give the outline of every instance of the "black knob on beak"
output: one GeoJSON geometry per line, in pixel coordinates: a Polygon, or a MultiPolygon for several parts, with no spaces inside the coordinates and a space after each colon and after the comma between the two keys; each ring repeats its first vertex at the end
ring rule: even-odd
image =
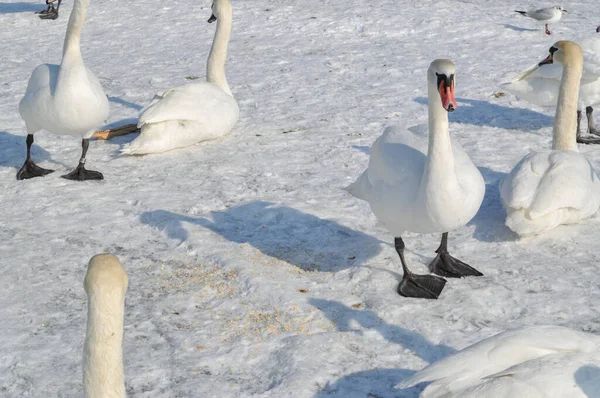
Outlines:
{"type": "Polygon", "coordinates": [[[449,112],[453,112],[455,109],[454,110],[454,106],[453,104],[449,104],[448,107],[447,111],[449,112]]]}

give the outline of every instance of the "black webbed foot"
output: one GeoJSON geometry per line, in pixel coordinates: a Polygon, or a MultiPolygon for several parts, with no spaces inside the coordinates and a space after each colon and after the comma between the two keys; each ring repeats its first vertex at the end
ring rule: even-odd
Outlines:
{"type": "Polygon", "coordinates": [[[444,288],[446,281],[445,279],[434,275],[417,275],[410,273],[412,274],[405,274],[397,289],[398,293],[402,296],[412,298],[437,299],[444,288]]]}
{"type": "Polygon", "coordinates": [[[31,159],[27,159],[22,167],[18,172],[16,176],[18,180],[30,179],[36,177],[41,177],[54,172],[54,170],[46,169],[40,167],[34,163],[31,159]]]}
{"type": "Polygon", "coordinates": [[[97,171],[89,170],[85,169],[84,164],[80,163],[76,169],[69,173],[65,175],[61,176],[61,177],[66,179],[78,181],[93,180],[104,180],[103,174],[97,171]]]}
{"type": "Polygon", "coordinates": [[[592,144],[600,144],[600,137],[585,136],[577,136],[577,143],[589,145],[592,144]]]}
{"type": "Polygon", "coordinates": [[[57,19],[59,15],[57,10],[54,8],[53,7],[50,11],[43,13],[39,14],[39,18],[42,19],[48,19],[53,20],[57,19]]]}
{"type": "Polygon", "coordinates": [[[431,272],[441,276],[453,278],[458,278],[470,276],[483,276],[483,274],[469,265],[451,256],[448,252],[443,253],[438,253],[429,266],[431,272]]]}

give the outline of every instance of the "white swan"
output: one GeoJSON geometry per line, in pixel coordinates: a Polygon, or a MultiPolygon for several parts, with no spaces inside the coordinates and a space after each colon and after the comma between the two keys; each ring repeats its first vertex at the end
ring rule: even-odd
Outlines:
{"type": "MultiPolygon", "coordinates": [[[[577,142],[588,144],[600,144],[600,139],[582,136],[581,129],[582,112],[585,108],[588,124],[588,134],[600,135],[600,130],[596,129],[593,117],[593,105],[600,103],[600,37],[591,37],[583,40],[579,43],[583,51],[584,62],[583,73],[579,90],[577,118],[577,142]]],[[[556,106],[562,75],[562,64],[551,64],[540,66],[536,64],[517,75],[511,82],[501,83],[500,87],[527,101],[540,106],[556,106]]]]}
{"type": "Polygon", "coordinates": [[[404,275],[398,289],[399,294],[407,297],[438,298],[446,281],[442,278],[432,275],[416,275],[409,271],[404,258],[404,243],[401,236],[405,231],[424,233],[443,232],[441,244],[437,251],[438,255],[430,265],[433,272],[443,276],[457,277],[482,274],[461,261],[449,256],[447,249],[447,232],[464,225],[475,215],[483,200],[485,186],[482,176],[459,144],[449,138],[447,111],[453,111],[456,106],[454,95],[454,83],[455,67],[450,60],[434,60],[428,70],[429,138],[411,133],[402,128],[388,127],[372,146],[368,168],[347,190],[353,195],[368,202],[374,214],[395,235],[395,247],[401,259],[404,275]]]}
{"type": "Polygon", "coordinates": [[[466,348],[425,368],[401,383],[397,387],[406,388],[428,381],[433,382],[420,394],[421,398],[559,398],[587,398],[600,396],[600,337],[558,326],[535,326],[504,332],[466,348]]]}
{"type": "Polygon", "coordinates": [[[593,167],[583,155],[578,153],[576,141],[576,122],[577,96],[582,70],[582,50],[575,42],[559,41],[550,48],[550,55],[540,65],[556,61],[563,65],[562,78],[559,93],[553,131],[553,141],[552,150],[534,151],[525,156],[515,167],[500,185],[501,198],[507,212],[506,225],[519,235],[530,235],[550,230],[561,224],[575,223],[594,214],[600,206],[600,181],[593,167]]]}
{"type": "Polygon", "coordinates": [[[567,10],[558,5],[556,6],[527,11],[514,11],[524,16],[526,16],[544,24],[545,26],[545,33],[548,35],[552,35],[548,28],[548,24],[557,23],[561,18],[563,12],[567,12],[567,10]]]}
{"type": "Polygon", "coordinates": [[[211,50],[208,58],[206,82],[193,83],[170,89],[156,96],[140,113],[138,125],[141,129],[141,134],[122,149],[122,153],[138,155],[163,152],[192,145],[199,142],[218,138],[231,131],[239,118],[239,109],[227,83],[224,70],[232,23],[232,10],[229,0],[214,0],[212,7],[212,14],[208,22],[217,21],[217,26],[211,50]]]}
{"type": "Polygon", "coordinates": [[[88,313],[86,339],[84,344],[83,365],[83,374],[84,394],[85,398],[122,398],[126,397],[124,381],[122,354],[123,324],[124,314],[124,299],[128,284],[127,274],[117,258],[110,254],[100,254],[95,256],[90,260],[84,283],[84,287],[88,297],[88,313]]]}
{"type": "Polygon", "coordinates": [[[80,47],[80,35],[90,0],[75,0],[69,20],[64,43],[62,60],[60,65],[43,64],[35,68],[30,77],[26,92],[19,105],[19,110],[27,129],[27,157],[25,163],[17,174],[17,180],[26,179],[45,175],[54,171],[41,168],[32,161],[30,151],[34,140],[33,133],[43,129],[55,134],[78,136],[82,137],[82,155],[76,170],[62,177],[74,180],[103,179],[103,175],[96,171],[86,170],[84,166],[90,137],[108,116],[109,110],[108,100],[97,78],[83,63],[80,47]]]}

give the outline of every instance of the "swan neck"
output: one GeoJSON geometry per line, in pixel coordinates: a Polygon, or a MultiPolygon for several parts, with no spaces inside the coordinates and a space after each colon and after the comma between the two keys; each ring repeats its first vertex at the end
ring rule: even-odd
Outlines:
{"type": "Polygon", "coordinates": [[[225,65],[232,25],[232,18],[231,7],[229,6],[227,12],[223,12],[218,16],[216,30],[207,64],[207,81],[216,85],[228,94],[233,95],[228,85],[225,74],[225,65]]]}
{"type": "Polygon", "coordinates": [[[114,294],[91,297],[88,302],[88,316],[86,337],[84,347],[83,369],[84,381],[84,398],[100,398],[108,396],[121,398],[125,398],[125,388],[123,371],[122,350],[124,306],[124,295],[114,294]]]}
{"type": "Polygon", "coordinates": [[[424,178],[430,179],[441,178],[447,181],[450,176],[455,174],[454,167],[454,160],[449,132],[448,116],[448,112],[443,108],[440,96],[435,82],[430,81],[428,87],[429,142],[424,178]]]}
{"type": "Polygon", "coordinates": [[[578,151],[576,140],[577,128],[577,110],[580,81],[582,74],[582,62],[575,60],[564,66],[559,92],[553,130],[553,150],[563,150],[578,151]]]}
{"type": "Polygon", "coordinates": [[[81,60],[80,39],[82,29],[87,12],[87,10],[90,0],[75,0],[69,19],[63,47],[63,64],[71,60],[81,60]]]}

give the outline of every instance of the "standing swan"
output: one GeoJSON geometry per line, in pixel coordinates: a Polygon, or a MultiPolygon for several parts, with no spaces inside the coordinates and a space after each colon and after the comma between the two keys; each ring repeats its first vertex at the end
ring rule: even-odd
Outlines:
{"type": "Polygon", "coordinates": [[[576,125],[577,101],[583,62],[581,47],[574,42],[566,41],[558,41],[550,49],[550,54],[540,65],[557,62],[563,65],[563,69],[554,123],[552,150],[532,151],[520,161],[501,184],[500,189],[501,198],[507,212],[506,225],[519,235],[529,235],[548,231],[562,224],[576,223],[594,214],[600,206],[600,183],[598,176],[590,163],[582,154],[578,153],[576,138],[577,130],[576,125]]]}
{"type": "Polygon", "coordinates": [[[88,314],[86,338],[84,344],[83,367],[83,374],[84,394],[85,398],[122,398],[126,397],[124,380],[122,356],[123,323],[124,313],[124,299],[128,284],[127,274],[117,258],[110,254],[98,254],[90,260],[84,282],[84,286],[88,299],[88,314]]]}
{"type": "Polygon", "coordinates": [[[39,167],[32,161],[30,153],[34,138],[33,134],[42,129],[58,135],[82,136],[82,154],[76,170],[62,177],[73,180],[101,180],[104,176],[99,172],[85,169],[86,154],[89,144],[89,138],[108,116],[109,110],[108,100],[97,78],[83,63],[80,47],[80,35],[90,0],[75,0],[69,20],[64,42],[62,61],[60,65],[43,64],[35,68],[30,77],[26,92],[19,105],[19,110],[27,129],[27,156],[24,164],[17,174],[19,180],[42,176],[54,171],[39,167]]]}
{"type": "Polygon", "coordinates": [[[455,66],[450,60],[434,60],[428,70],[429,139],[396,127],[388,127],[372,146],[368,167],[356,181],[346,189],[353,195],[368,202],[374,214],[395,235],[395,248],[400,258],[404,274],[397,291],[401,296],[434,299],[443,291],[446,280],[434,275],[415,275],[408,269],[404,257],[404,243],[401,236],[405,231],[421,233],[443,232],[440,246],[430,268],[436,274],[449,277],[478,276],[483,275],[468,265],[450,256],[447,249],[448,232],[466,224],[476,213],[482,202],[485,190],[483,177],[459,144],[450,139],[447,113],[455,110],[454,86],[455,66]]]}
{"type": "Polygon", "coordinates": [[[231,131],[239,118],[239,109],[226,80],[225,73],[225,64],[232,23],[232,9],[229,0],[215,0],[212,5],[212,14],[208,21],[210,23],[217,21],[217,26],[207,64],[206,82],[193,83],[170,89],[156,96],[140,113],[138,125],[141,129],[141,133],[137,138],[122,149],[122,153],[138,155],[163,152],[177,148],[187,147],[202,141],[216,139],[231,131]]]}

